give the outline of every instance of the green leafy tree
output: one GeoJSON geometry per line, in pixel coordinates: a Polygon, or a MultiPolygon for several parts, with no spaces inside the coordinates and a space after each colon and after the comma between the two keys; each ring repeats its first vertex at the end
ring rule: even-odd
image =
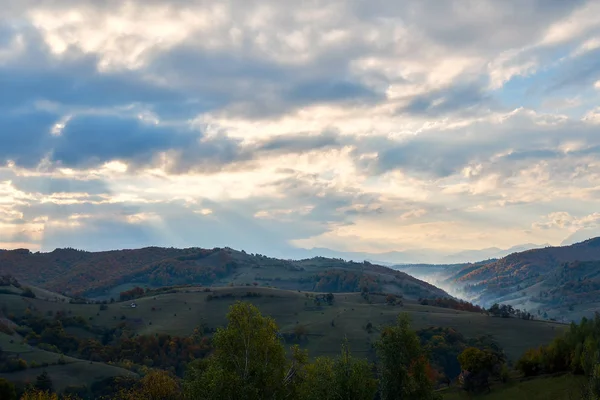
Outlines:
{"type": "Polygon", "coordinates": [[[350,353],[346,339],[342,346],[342,354],[335,359],[327,357],[318,357],[314,363],[307,365],[305,375],[300,391],[302,400],[343,400],[347,399],[360,400],[372,400],[377,392],[377,381],[373,376],[373,368],[366,360],[355,358],[350,353]]]}
{"type": "Polygon", "coordinates": [[[428,374],[430,368],[425,353],[421,347],[420,341],[417,335],[410,327],[410,320],[408,314],[404,313],[398,316],[396,325],[384,328],[379,339],[376,343],[380,383],[380,394],[382,400],[426,400],[439,398],[434,391],[433,385],[428,374]]]}
{"type": "Polygon", "coordinates": [[[14,384],[3,378],[0,378],[0,399],[12,400],[16,400],[17,398],[16,390],[14,384]]]}
{"type": "Polygon", "coordinates": [[[460,364],[462,369],[472,372],[477,372],[481,371],[486,370],[490,371],[493,367],[494,361],[490,353],[479,349],[474,347],[469,347],[462,352],[458,357],[458,360],[460,364]]]}
{"type": "Polygon", "coordinates": [[[473,347],[468,347],[457,357],[463,371],[460,376],[459,379],[464,389],[471,391],[485,389],[490,390],[489,385],[489,376],[496,375],[501,379],[507,379],[508,375],[506,371],[502,373],[504,360],[488,349],[483,350],[473,347]]]}
{"type": "Polygon", "coordinates": [[[189,398],[234,399],[258,400],[263,399],[279,399],[296,391],[294,387],[301,377],[301,368],[308,356],[297,347],[292,348],[292,361],[286,357],[286,352],[278,334],[278,328],[272,318],[262,316],[258,309],[250,303],[238,302],[231,306],[227,316],[228,324],[226,328],[219,328],[213,337],[214,353],[207,360],[193,363],[189,366],[184,386],[186,394],[189,398]]]}

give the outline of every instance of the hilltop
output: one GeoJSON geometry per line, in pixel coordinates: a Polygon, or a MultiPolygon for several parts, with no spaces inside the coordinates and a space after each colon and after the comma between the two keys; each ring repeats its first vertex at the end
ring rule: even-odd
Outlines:
{"type": "Polygon", "coordinates": [[[118,297],[120,292],[139,286],[155,288],[174,285],[191,284],[210,286],[244,285],[269,286],[292,290],[309,290],[321,292],[354,292],[366,289],[372,292],[382,292],[402,295],[406,298],[433,297],[449,297],[447,293],[436,287],[397,270],[367,262],[360,263],[321,257],[299,260],[284,260],[227,248],[204,249],[200,248],[177,249],[172,248],[149,247],[140,249],[91,252],[69,249],[57,249],[48,253],[33,253],[26,249],[0,252],[0,275],[11,275],[21,282],[72,297],[81,296],[100,299],[118,297]]]}

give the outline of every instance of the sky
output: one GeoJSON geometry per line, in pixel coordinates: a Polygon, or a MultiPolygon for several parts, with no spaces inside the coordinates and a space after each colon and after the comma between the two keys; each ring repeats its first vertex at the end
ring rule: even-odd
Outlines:
{"type": "Polygon", "coordinates": [[[471,249],[504,248],[525,244],[561,244],[600,235],[600,2],[577,0],[437,0],[221,1],[3,0],[0,10],[0,247],[49,251],[59,246],[93,250],[131,248],[153,245],[183,247],[228,247],[277,256],[291,254],[297,249],[326,248],[341,252],[429,251],[445,255],[471,249]]]}

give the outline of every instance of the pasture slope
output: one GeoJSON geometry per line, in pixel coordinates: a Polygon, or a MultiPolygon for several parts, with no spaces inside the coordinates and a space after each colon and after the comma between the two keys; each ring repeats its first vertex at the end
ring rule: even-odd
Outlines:
{"type": "Polygon", "coordinates": [[[15,356],[26,361],[30,367],[24,370],[10,373],[0,373],[0,378],[5,378],[11,381],[27,383],[33,383],[42,371],[46,371],[53,381],[55,389],[60,392],[69,386],[78,386],[85,385],[89,386],[94,383],[114,376],[130,376],[134,378],[137,374],[122,368],[97,362],[92,362],[62,355],[43,350],[22,343],[22,338],[16,334],[11,336],[0,332],[0,348],[10,356],[15,356]],[[36,363],[39,367],[31,367],[32,363],[36,363]],[[62,364],[58,363],[61,358],[62,364]]]}
{"type": "Polygon", "coordinates": [[[446,390],[442,390],[444,400],[577,400],[581,399],[582,388],[586,381],[585,377],[567,374],[554,377],[542,377],[534,379],[524,380],[514,380],[506,384],[493,384],[490,393],[472,394],[458,388],[451,388],[446,390]]]}
{"type": "Polygon", "coordinates": [[[378,338],[380,327],[393,323],[400,312],[406,312],[411,316],[413,328],[418,329],[434,326],[451,327],[467,337],[491,334],[503,348],[510,360],[514,361],[527,349],[548,343],[568,326],[546,321],[528,321],[516,318],[502,319],[481,314],[421,305],[416,302],[404,301],[404,305],[386,305],[385,296],[369,294],[367,301],[360,293],[336,293],[333,305],[316,305],[308,292],[244,286],[240,287],[212,288],[207,292],[205,288],[193,287],[183,288],[174,293],[162,294],[135,299],[136,307],[132,308],[129,301],[111,303],[103,310],[96,304],[73,304],[66,302],[23,297],[14,295],[0,294],[0,300],[7,314],[21,315],[27,308],[39,311],[45,316],[61,311],[73,316],[81,316],[95,326],[114,327],[125,321],[139,334],[164,333],[183,336],[191,334],[198,326],[209,332],[226,323],[226,316],[229,306],[239,300],[249,301],[257,306],[263,314],[273,317],[283,333],[293,333],[299,325],[306,334],[299,344],[308,349],[311,357],[336,354],[339,350],[343,336],[347,337],[353,353],[369,356],[373,353],[372,343],[378,338]]]}

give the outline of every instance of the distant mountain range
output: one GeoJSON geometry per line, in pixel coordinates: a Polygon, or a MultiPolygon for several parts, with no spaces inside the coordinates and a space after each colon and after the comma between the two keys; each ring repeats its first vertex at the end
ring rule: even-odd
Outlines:
{"type": "Polygon", "coordinates": [[[318,256],[334,258],[340,258],[345,260],[362,261],[366,260],[372,262],[384,265],[413,264],[451,264],[475,262],[486,260],[501,258],[513,253],[533,249],[547,247],[548,244],[543,245],[531,244],[524,244],[505,249],[494,247],[476,250],[466,250],[449,254],[444,253],[437,250],[427,249],[388,252],[380,253],[352,252],[344,252],[323,248],[301,249],[293,250],[291,258],[308,258],[318,256]]]}

